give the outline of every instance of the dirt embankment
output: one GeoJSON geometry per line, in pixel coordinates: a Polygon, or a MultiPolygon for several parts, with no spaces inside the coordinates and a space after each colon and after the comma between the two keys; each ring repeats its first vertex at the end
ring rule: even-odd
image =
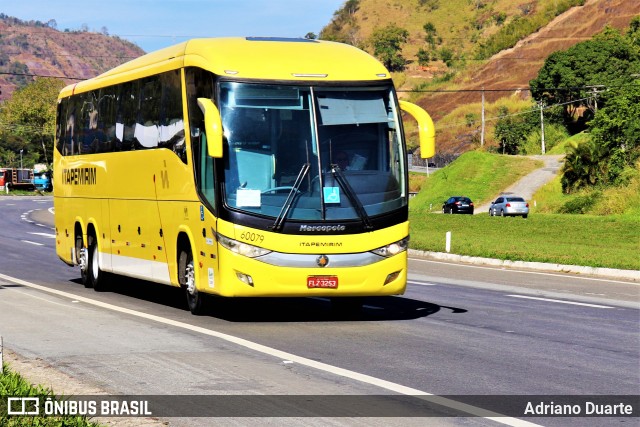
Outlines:
{"type": "MultiPolygon", "coordinates": [[[[485,102],[493,102],[500,98],[517,94],[524,98],[530,97],[528,90],[514,90],[518,88],[528,89],[530,80],[536,77],[546,58],[554,51],[565,50],[578,43],[589,39],[607,26],[619,29],[626,29],[633,17],[640,15],[640,0],[587,0],[584,6],[572,8],[556,18],[544,28],[522,40],[515,46],[493,56],[489,61],[470,76],[460,77],[466,81],[456,85],[458,92],[428,93],[418,101],[436,120],[444,116],[463,104],[480,102],[481,96],[477,91],[485,89],[485,102]],[[505,89],[514,89],[509,91],[501,91],[505,89]]],[[[444,145],[447,141],[441,141],[444,145]]]]}

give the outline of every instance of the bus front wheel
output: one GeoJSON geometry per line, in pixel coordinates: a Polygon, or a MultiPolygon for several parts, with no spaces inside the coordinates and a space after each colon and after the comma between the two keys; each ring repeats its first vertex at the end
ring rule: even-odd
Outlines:
{"type": "Polygon", "coordinates": [[[190,249],[183,249],[180,249],[178,260],[178,267],[179,283],[185,290],[188,306],[192,314],[197,315],[205,314],[206,309],[206,295],[205,295],[197,290],[195,280],[195,267],[193,257],[190,249]]]}

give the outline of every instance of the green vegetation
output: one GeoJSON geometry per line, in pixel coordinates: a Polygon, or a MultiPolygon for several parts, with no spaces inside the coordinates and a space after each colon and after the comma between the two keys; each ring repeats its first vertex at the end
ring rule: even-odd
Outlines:
{"type": "Polygon", "coordinates": [[[39,385],[35,386],[32,385],[17,373],[10,370],[8,365],[4,363],[2,372],[0,372],[0,425],[7,427],[30,427],[34,426],[43,427],[99,427],[99,424],[91,422],[86,417],[82,416],[20,416],[8,415],[6,406],[8,402],[6,397],[40,397],[42,401],[48,398],[59,401],[61,397],[55,395],[52,390],[39,385]]]}
{"type": "MultiPolygon", "coordinates": [[[[503,26],[494,34],[485,41],[480,44],[476,55],[478,59],[486,59],[503,50],[512,47],[522,38],[538,30],[546,25],[557,16],[563,13],[571,7],[576,6],[583,5],[586,0],[555,0],[554,2],[548,3],[537,12],[531,13],[533,4],[526,4],[520,8],[523,15],[514,17],[509,23],[503,26]]],[[[500,19],[504,20],[504,16],[496,15],[496,21],[500,19]]]]}
{"type": "Polygon", "coordinates": [[[6,101],[0,105],[0,165],[6,167],[20,167],[20,153],[22,149],[22,165],[27,168],[32,168],[35,163],[44,163],[48,164],[52,161],[51,154],[53,150],[53,137],[55,132],[56,104],[57,95],[65,83],[58,79],[39,78],[34,82],[15,92],[10,100],[6,101]]]}
{"type": "MultiPolygon", "coordinates": [[[[530,201],[531,214],[528,219],[491,217],[485,212],[472,216],[431,214],[440,211],[442,202],[451,195],[465,195],[471,197],[477,206],[485,203],[536,166],[536,162],[527,158],[476,152],[466,153],[446,167],[419,182],[412,176],[410,187],[420,188],[420,193],[410,201],[411,247],[418,250],[444,252],[445,232],[452,231],[452,252],[457,254],[501,259],[640,270],[640,171],[630,177],[628,186],[601,189],[586,189],[573,194],[563,194],[559,177],[539,190],[530,201]]],[[[572,139],[579,140],[586,137],[582,134],[572,139]]]]}
{"type": "Polygon", "coordinates": [[[339,9],[335,11],[331,22],[323,28],[319,36],[321,39],[349,43],[372,52],[370,37],[377,30],[391,23],[400,25],[409,32],[410,43],[402,49],[402,55],[411,61],[415,58],[420,60],[422,65],[439,60],[448,63],[448,67],[465,63],[468,58],[485,59],[502,50],[511,47],[518,41],[536,31],[573,6],[584,4],[584,0],[533,0],[529,2],[515,2],[511,0],[417,0],[399,0],[392,2],[384,0],[349,0],[339,9]]]}
{"type": "Polygon", "coordinates": [[[618,187],[586,188],[567,194],[562,191],[561,176],[556,177],[555,179],[538,190],[532,198],[537,204],[532,209],[532,213],[558,213],[604,215],[621,215],[640,220],[640,164],[633,170],[634,174],[630,177],[627,185],[618,187]]]}
{"type": "Polygon", "coordinates": [[[394,24],[390,24],[383,28],[375,30],[371,37],[371,43],[373,47],[374,54],[385,66],[390,71],[396,71],[404,69],[406,61],[401,54],[401,50],[402,44],[406,42],[409,35],[408,31],[394,24]]]}
{"type": "MultiPolygon", "coordinates": [[[[566,149],[567,154],[561,181],[563,193],[571,193],[587,188],[602,190],[607,187],[627,185],[632,177],[637,174],[636,163],[640,157],[640,88],[636,81],[640,70],[640,17],[635,17],[625,34],[610,28],[590,40],[575,45],[565,51],[555,52],[547,58],[536,79],[531,81],[532,96],[537,100],[546,104],[563,104],[563,119],[569,131],[588,129],[591,137],[580,140],[568,141],[566,149]],[[582,108],[582,114],[576,114],[582,108]]],[[[597,202],[595,192],[587,197],[583,195],[574,201],[578,206],[572,206],[571,211],[588,209],[597,202]]]]}
{"type": "Polygon", "coordinates": [[[491,217],[487,214],[477,215],[445,215],[431,214],[427,215],[411,210],[410,216],[411,226],[411,247],[415,249],[440,252],[445,252],[445,232],[452,231],[452,252],[457,254],[500,259],[612,268],[640,270],[640,258],[638,254],[640,238],[640,221],[638,217],[612,216],[606,217],[581,215],[535,214],[524,220],[519,217],[507,218],[491,217]]]}
{"type": "Polygon", "coordinates": [[[462,155],[455,161],[446,167],[435,172],[429,178],[422,186],[420,193],[413,198],[410,204],[411,211],[421,215],[430,211],[439,211],[444,200],[451,196],[458,195],[470,197],[476,205],[488,202],[497,194],[519,179],[543,164],[541,162],[524,157],[506,156],[478,151],[470,151],[462,155]]]}

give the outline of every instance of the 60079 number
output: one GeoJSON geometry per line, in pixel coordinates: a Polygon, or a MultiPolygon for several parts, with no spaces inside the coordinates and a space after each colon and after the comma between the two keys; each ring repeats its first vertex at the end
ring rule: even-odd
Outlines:
{"type": "Polygon", "coordinates": [[[240,238],[242,240],[260,243],[264,241],[264,235],[258,233],[246,231],[241,233],[240,238]]]}

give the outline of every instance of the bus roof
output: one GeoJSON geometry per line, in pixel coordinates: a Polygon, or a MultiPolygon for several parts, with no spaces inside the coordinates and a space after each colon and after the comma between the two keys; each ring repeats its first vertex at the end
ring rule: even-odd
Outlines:
{"type": "Polygon", "coordinates": [[[205,69],[219,75],[245,79],[298,81],[377,81],[390,79],[390,74],[380,62],[367,53],[350,45],[335,42],[301,39],[252,37],[216,38],[194,39],[147,54],[123,64],[95,78],[69,86],[61,91],[61,97],[103,86],[118,83],[177,68],[193,66],[205,69]]]}

